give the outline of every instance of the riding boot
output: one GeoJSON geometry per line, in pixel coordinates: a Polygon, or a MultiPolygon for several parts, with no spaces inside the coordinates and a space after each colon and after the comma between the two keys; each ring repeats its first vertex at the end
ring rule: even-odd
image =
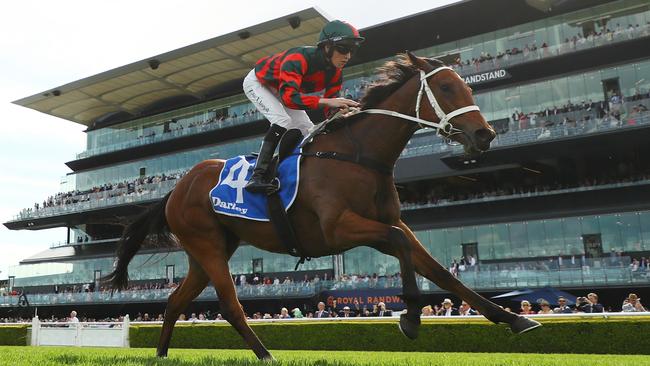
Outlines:
{"type": "Polygon", "coordinates": [[[253,193],[265,193],[277,189],[277,186],[274,184],[266,177],[268,169],[278,143],[287,129],[277,125],[272,125],[263,140],[252,175],[249,182],[245,187],[246,190],[253,193]]]}

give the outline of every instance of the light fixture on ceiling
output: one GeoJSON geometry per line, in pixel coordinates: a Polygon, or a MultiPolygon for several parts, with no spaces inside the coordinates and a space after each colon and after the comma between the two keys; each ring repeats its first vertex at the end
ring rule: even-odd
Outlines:
{"type": "Polygon", "coordinates": [[[148,61],[148,63],[149,67],[153,70],[155,70],[159,67],[160,63],[160,61],[156,59],[152,59],[148,61]]]}
{"type": "Polygon", "coordinates": [[[300,27],[301,23],[301,21],[300,17],[296,16],[292,17],[287,19],[292,29],[296,29],[300,27]]]}

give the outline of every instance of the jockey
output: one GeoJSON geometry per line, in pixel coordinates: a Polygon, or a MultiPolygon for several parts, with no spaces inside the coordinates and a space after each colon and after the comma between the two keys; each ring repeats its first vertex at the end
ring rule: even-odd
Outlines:
{"type": "Polygon", "coordinates": [[[251,192],[266,192],[277,187],[273,183],[266,181],[265,175],[277,145],[284,133],[290,129],[299,129],[304,137],[313,124],[305,111],[324,107],[326,115],[330,115],[330,109],[356,107],[360,105],[355,101],[339,97],[342,81],[342,69],[364,40],[359,34],[356,28],[345,22],[335,20],[326,24],[322,30],[316,47],[311,46],[297,47],[260,59],[244,79],[243,88],[246,95],[255,106],[270,122],[271,126],[263,140],[250,182],[244,187],[251,192]],[[323,96],[306,95],[324,90],[323,96]]]}

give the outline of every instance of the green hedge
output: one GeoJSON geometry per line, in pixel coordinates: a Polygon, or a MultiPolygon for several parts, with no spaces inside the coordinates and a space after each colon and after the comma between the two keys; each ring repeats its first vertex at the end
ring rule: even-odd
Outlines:
{"type": "Polygon", "coordinates": [[[8,326],[0,325],[0,345],[17,346],[25,346],[27,343],[27,332],[28,328],[27,325],[21,326],[8,326]]]}
{"type": "MultiPolygon", "coordinates": [[[[484,320],[436,321],[423,321],[418,340],[412,341],[401,334],[397,326],[397,321],[357,322],[317,322],[263,323],[251,324],[253,329],[269,349],[314,350],[463,352],[571,353],[618,354],[650,354],[650,317],[591,319],[541,319],[544,326],[529,333],[518,335],[511,334],[504,325],[494,325],[484,320]]],[[[231,326],[223,324],[198,324],[194,325],[177,325],[172,336],[171,348],[201,348],[234,349],[247,348],[241,338],[231,326]]],[[[161,326],[139,325],[130,327],[130,347],[156,347],[161,326]]]]}

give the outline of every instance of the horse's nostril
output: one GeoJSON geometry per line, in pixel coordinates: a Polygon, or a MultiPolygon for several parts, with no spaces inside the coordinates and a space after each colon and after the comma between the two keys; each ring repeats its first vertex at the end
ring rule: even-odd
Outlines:
{"type": "Polygon", "coordinates": [[[488,143],[494,139],[496,134],[493,130],[487,129],[483,128],[485,129],[482,129],[476,130],[475,135],[477,141],[487,142],[488,143]]]}

